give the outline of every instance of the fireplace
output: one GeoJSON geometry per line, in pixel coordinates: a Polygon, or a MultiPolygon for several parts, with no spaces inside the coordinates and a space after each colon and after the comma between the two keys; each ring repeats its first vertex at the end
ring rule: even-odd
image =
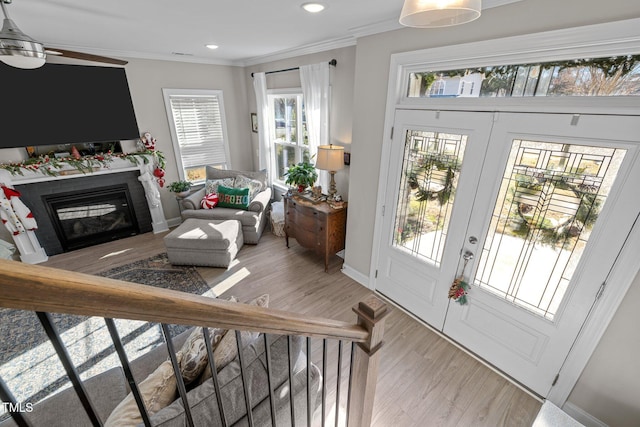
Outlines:
{"type": "Polygon", "coordinates": [[[86,190],[43,196],[43,201],[59,240],[64,250],[69,251],[134,235],[140,232],[127,185],[117,185],[106,187],[96,188],[90,191],[86,190]]]}
{"type": "Polygon", "coordinates": [[[139,179],[140,175],[138,170],[129,170],[116,173],[82,175],[71,178],[62,178],[17,185],[16,189],[22,193],[21,200],[30,208],[38,223],[38,228],[35,233],[40,244],[49,256],[133,235],[146,233],[152,230],[152,218],[144,187],[139,179]],[[71,203],[64,212],[62,224],[59,220],[59,215],[55,214],[59,201],[69,198],[71,203]],[[111,190],[123,191],[126,195],[115,201],[107,201],[107,197],[112,195],[111,190]],[[100,227],[113,228],[104,233],[90,231],[95,228],[94,222],[100,227]],[[93,211],[90,213],[82,213],[82,207],[84,202],[90,202],[84,209],[93,211]],[[117,222],[106,226],[103,224],[117,216],[117,222]],[[87,215],[82,221],[73,220],[73,215],[78,216],[87,215]],[[82,239],[80,233],[84,229],[87,233],[86,239],[82,239]],[[100,207],[104,204],[114,205],[116,207],[100,207]],[[122,227],[129,222],[132,227],[122,227]],[[63,242],[65,232],[68,238],[63,242]],[[122,213],[125,208],[130,212],[122,213]]]}

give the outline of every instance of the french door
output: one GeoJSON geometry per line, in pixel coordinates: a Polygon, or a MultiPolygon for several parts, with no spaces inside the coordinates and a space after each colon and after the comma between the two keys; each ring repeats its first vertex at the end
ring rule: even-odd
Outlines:
{"type": "Polygon", "coordinates": [[[618,254],[640,209],[640,199],[635,195],[640,176],[638,119],[633,117],[518,113],[493,113],[397,110],[387,180],[375,289],[542,396],[547,395],[618,254]],[[449,288],[457,277],[470,285],[465,305],[449,298],[449,288]]]}

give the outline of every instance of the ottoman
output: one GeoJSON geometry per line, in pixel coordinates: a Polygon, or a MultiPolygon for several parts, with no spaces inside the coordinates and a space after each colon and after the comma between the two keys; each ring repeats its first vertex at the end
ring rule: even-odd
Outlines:
{"type": "Polygon", "coordinates": [[[231,262],[243,245],[242,227],[240,221],[234,220],[209,220],[189,218],[174,230],[164,237],[164,241],[167,251],[169,261],[173,264],[218,267],[228,267],[231,262]]]}

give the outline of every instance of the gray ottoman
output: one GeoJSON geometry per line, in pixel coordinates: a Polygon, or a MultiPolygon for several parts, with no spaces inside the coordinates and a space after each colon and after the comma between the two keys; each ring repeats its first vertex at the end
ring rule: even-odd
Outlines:
{"type": "Polygon", "coordinates": [[[164,237],[164,242],[167,249],[168,259],[172,264],[181,265],[190,265],[220,267],[228,267],[231,262],[243,245],[243,235],[240,221],[234,220],[209,220],[190,218],[184,221],[181,225],[164,237]]]}

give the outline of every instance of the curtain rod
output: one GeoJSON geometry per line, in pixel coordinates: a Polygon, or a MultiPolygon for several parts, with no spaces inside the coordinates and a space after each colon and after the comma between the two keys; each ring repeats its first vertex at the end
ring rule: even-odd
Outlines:
{"type": "MultiPolygon", "coordinates": [[[[294,68],[290,68],[279,70],[265,72],[265,74],[271,74],[285,72],[299,70],[299,67],[292,67],[294,68]]],[[[329,63],[330,66],[337,66],[337,61],[336,59],[332,59],[329,63]]],[[[254,77],[254,73],[252,72],[250,77],[254,77]]]]}

